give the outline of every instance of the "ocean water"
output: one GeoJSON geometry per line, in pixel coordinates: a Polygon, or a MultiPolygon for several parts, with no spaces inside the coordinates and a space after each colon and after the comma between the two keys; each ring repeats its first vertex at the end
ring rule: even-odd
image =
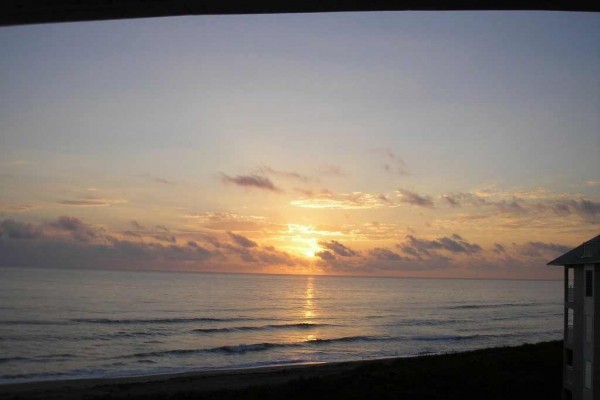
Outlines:
{"type": "Polygon", "coordinates": [[[368,359],[449,352],[560,339],[562,335],[562,283],[554,281],[521,281],[293,276],[25,269],[0,268],[0,383],[7,383],[59,379],[126,376],[201,370],[368,359]]]}

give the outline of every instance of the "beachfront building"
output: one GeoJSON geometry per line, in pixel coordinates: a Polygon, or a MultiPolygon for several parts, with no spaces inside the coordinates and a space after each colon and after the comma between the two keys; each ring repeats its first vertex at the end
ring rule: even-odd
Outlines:
{"type": "Polygon", "coordinates": [[[564,344],[563,367],[563,400],[600,400],[600,249],[600,235],[599,235],[550,262],[549,265],[559,265],[564,266],[564,344]]]}

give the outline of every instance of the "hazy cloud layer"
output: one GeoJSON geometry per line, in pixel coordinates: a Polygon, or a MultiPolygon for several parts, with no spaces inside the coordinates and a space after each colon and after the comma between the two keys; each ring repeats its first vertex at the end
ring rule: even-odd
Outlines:
{"type": "Polygon", "coordinates": [[[488,274],[505,277],[528,276],[539,276],[542,271],[550,275],[557,270],[544,265],[551,259],[569,249],[569,247],[552,243],[532,242],[521,245],[508,246],[498,243],[488,250],[476,243],[471,242],[457,234],[432,239],[407,235],[404,241],[396,244],[397,251],[383,247],[375,247],[359,253],[352,257],[338,257],[333,250],[327,249],[317,255],[323,270],[332,273],[380,274],[415,273],[436,276],[447,273],[454,274],[458,270],[467,271],[471,274],[488,274]]]}
{"type": "MultiPolygon", "coordinates": [[[[156,228],[152,230],[131,230],[115,234],[100,226],[94,226],[72,216],[63,216],[51,221],[35,224],[10,219],[0,220],[0,266],[21,266],[87,268],[140,268],[190,270],[253,272],[284,270],[289,272],[312,265],[324,273],[343,274],[376,274],[433,273],[440,270],[469,269],[476,274],[497,273],[528,274],[533,277],[551,259],[569,250],[570,246],[549,242],[532,241],[519,244],[494,243],[486,250],[479,244],[466,239],[457,233],[431,238],[409,234],[392,246],[378,246],[356,249],[339,240],[324,240],[317,242],[321,250],[314,253],[316,257],[313,261],[281,251],[272,246],[264,246],[245,236],[230,231],[216,234],[205,232],[181,232],[156,228]]],[[[144,228],[138,222],[130,224],[135,228],[144,228]]]]}
{"type": "Polygon", "coordinates": [[[222,238],[205,234],[196,234],[197,239],[180,241],[186,244],[179,245],[175,232],[160,234],[149,232],[126,231],[120,234],[112,233],[101,227],[90,225],[75,217],[63,216],[49,222],[38,224],[30,224],[10,219],[0,220],[0,266],[62,267],[73,268],[121,268],[130,269],[141,268],[240,271],[259,272],[267,268],[277,267],[296,268],[305,265],[306,261],[270,246],[261,246],[246,237],[230,232],[222,238]]]}
{"type": "Polygon", "coordinates": [[[578,196],[569,198],[565,195],[553,195],[545,191],[539,190],[535,191],[510,193],[495,192],[483,193],[461,193],[445,194],[441,196],[445,203],[451,207],[456,208],[468,206],[473,208],[486,209],[502,214],[507,214],[521,216],[539,216],[541,212],[561,217],[575,215],[590,223],[600,223],[600,201],[585,198],[578,196]]]}
{"type": "Polygon", "coordinates": [[[5,213],[24,212],[29,211],[35,208],[37,208],[36,207],[30,204],[9,204],[0,202],[0,213],[5,213]]]}

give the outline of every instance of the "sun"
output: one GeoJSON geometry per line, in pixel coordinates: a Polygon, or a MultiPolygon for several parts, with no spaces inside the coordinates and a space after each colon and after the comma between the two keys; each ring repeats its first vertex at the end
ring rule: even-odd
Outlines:
{"type": "Polygon", "coordinates": [[[316,238],[304,238],[303,241],[305,246],[304,255],[309,258],[314,258],[318,252],[322,251],[322,250],[318,244],[318,242],[316,238]]]}
{"type": "Polygon", "coordinates": [[[284,240],[288,243],[286,247],[295,253],[309,259],[315,259],[319,252],[324,251],[319,245],[319,241],[318,237],[327,233],[316,230],[313,225],[288,224],[287,235],[284,240]]]}

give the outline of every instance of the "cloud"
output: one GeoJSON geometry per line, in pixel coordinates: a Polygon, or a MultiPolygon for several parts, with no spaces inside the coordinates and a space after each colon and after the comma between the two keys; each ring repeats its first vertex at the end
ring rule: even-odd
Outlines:
{"type": "Polygon", "coordinates": [[[31,210],[35,208],[37,208],[32,205],[26,204],[14,204],[0,203],[0,212],[25,212],[31,210]]]}
{"type": "Polygon", "coordinates": [[[326,189],[319,191],[315,191],[304,189],[294,189],[303,194],[304,198],[291,201],[290,204],[294,206],[306,208],[339,209],[370,209],[383,207],[383,202],[377,196],[367,193],[358,192],[348,193],[341,193],[335,194],[326,189]]]}
{"type": "Polygon", "coordinates": [[[277,170],[267,166],[263,165],[259,168],[260,173],[266,175],[271,175],[286,179],[296,180],[305,183],[312,181],[313,179],[306,175],[301,174],[297,172],[291,171],[285,171],[277,170]]]}
{"type": "Polygon", "coordinates": [[[589,180],[585,182],[588,186],[597,187],[595,186],[600,186],[600,180],[589,180]]]}
{"type": "Polygon", "coordinates": [[[211,257],[215,255],[215,253],[213,250],[212,252],[194,242],[195,241],[187,241],[187,246],[193,249],[202,256],[203,260],[211,257]]]}
{"type": "Polygon", "coordinates": [[[395,204],[390,198],[383,194],[381,194],[376,197],[384,203],[391,206],[395,205],[395,204]]]}
{"type": "Polygon", "coordinates": [[[405,162],[401,157],[397,155],[389,148],[383,149],[374,149],[372,150],[379,158],[383,163],[383,169],[387,172],[392,174],[397,175],[405,176],[410,174],[405,162]]]}
{"type": "Polygon", "coordinates": [[[546,208],[550,207],[553,212],[558,215],[565,216],[563,215],[577,214],[584,218],[595,218],[600,215],[600,202],[595,202],[590,200],[582,199],[577,200],[573,199],[566,200],[561,200],[553,202],[549,204],[539,204],[540,208],[546,208]]]}
{"type": "Polygon", "coordinates": [[[548,256],[552,257],[557,256],[570,250],[573,247],[554,243],[534,242],[531,241],[524,244],[519,245],[515,244],[518,254],[531,257],[539,257],[548,256]]]}
{"type": "Polygon", "coordinates": [[[58,201],[58,204],[69,206],[84,207],[103,207],[110,206],[114,204],[122,204],[127,202],[121,199],[112,199],[93,197],[86,197],[81,199],[65,200],[58,201]]]}
{"type": "Polygon", "coordinates": [[[505,253],[506,250],[504,246],[498,243],[496,243],[495,242],[493,251],[497,253],[505,253]]]}
{"type": "Polygon", "coordinates": [[[172,181],[162,178],[158,177],[150,177],[151,180],[155,182],[164,184],[169,185],[174,185],[175,183],[176,182],[172,181]]]}
{"type": "Polygon", "coordinates": [[[0,224],[0,238],[4,236],[13,239],[35,239],[43,236],[41,229],[31,224],[13,220],[11,219],[4,219],[0,224]]]}
{"type": "Polygon", "coordinates": [[[464,204],[468,204],[476,206],[481,206],[487,204],[486,199],[477,194],[471,193],[456,193],[452,194],[445,194],[441,197],[452,207],[460,207],[464,204]]]}
{"type": "Polygon", "coordinates": [[[232,232],[227,232],[227,233],[234,242],[240,246],[247,248],[253,247],[257,247],[257,243],[241,235],[236,234],[232,232]]]}
{"type": "Polygon", "coordinates": [[[337,241],[333,240],[327,242],[319,242],[319,245],[331,251],[336,255],[344,257],[353,257],[358,255],[358,253],[354,251],[337,241]]]}
{"type": "MultiPolygon", "coordinates": [[[[473,193],[465,193],[443,194],[442,198],[446,204],[453,208],[465,206],[469,206],[481,209],[486,208],[491,211],[497,211],[496,215],[510,215],[523,218],[529,217],[529,220],[522,220],[523,225],[539,222],[542,212],[547,214],[543,221],[550,221],[552,215],[563,217],[573,215],[577,215],[586,223],[594,224],[600,221],[600,200],[565,194],[553,194],[549,190],[540,188],[527,191],[502,192],[497,190],[480,191],[473,193]],[[535,216],[535,221],[530,219],[535,216]]],[[[486,214],[487,218],[495,214],[486,214]]]]}
{"type": "Polygon", "coordinates": [[[171,235],[153,235],[152,237],[157,240],[160,241],[172,243],[176,243],[177,240],[176,240],[175,236],[171,235]]]}
{"type": "Polygon", "coordinates": [[[511,201],[500,201],[493,204],[499,211],[503,213],[522,214],[526,212],[525,208],[515,199],[511,201]]]}
{"type": "Polygon", "coordinates": [[[229,184],[233,184],[238,186],[254,188],[275,192],[282,192],[282,190],[274,185],[272,181],[269,178],[257,175],[240,175],[233,177],[229,176],[225,174],[221,174],[221,179],[223,183],[229,184]]]}
{"type": "Polygon", "coordinates": [[[317,173],[320,175],[328,176],[341,177],[346,177],[348,174],[343,169],[338,166],[329,164],[324,164],[317,168],[317,173]]]}
{"type": "Polygon", "coordinates": [[[144,173],[144,174],[137,175],[140,177],[148,180],[155,183],[159,183],[165,185],[175,185],[178,183],[161,177],[154,176],[148,173],[144,173]]]}
{"type": "Polygon", "coordinates": [[[333,253],[329,251],[323,251],[315,253],[315,256],[327,261],[335,260],[335,257],[333,253]]]}
{"type": "Polygon", "coordinates": [[[257,231],[269,228],[279,229],[280,226],[266,221],[264,217],[260,216],[246,216],[238,214],[225,212],[203,212],[201,213],[189,214],[185,217],[192,220],[197,224],[205,228],[213,230],[232,231],[257,231]]]}
{"type": "Polygon", "coordinates": [[[76,240],[83,241],[88,241],[98,237],[100,234],[97,228],[95,228],[83,222],[77,218],[66,216],[61,216],[55,221],[48,224],[50,226],[59,230],[65,231],[71,233],[76,240]]]}
{"type": "Polygon", "coordinates": [[[134,228],[139,229],[144,229],[146,228],[135,220],[131,220],[130,223],[134,228]]]}
{"type": "Polygon", "coordinates": [[[420,239],[412,235],[406,235],[407,242],[401,248],[406,253],[414,256],[418,256],[422,254],[427,255],[431,255],[430,251],[435,251],[440,250],[447,251],[451,253],[455,253],[474,254],[482,251],[482,247],[475,243],[470,243],[457,234],[454,234],[450,237],[442,237],[434,240],[420,239]]]}
{"type": "MultiPolygon", "coordinates": [[[[523,200],[521,200],[516,196],[513,195],[511,199],[496,199],[495,201],[489,193],[485,193],[485,198],[482,191],[478,193],[463,193],[445,194],[441,197],[452,207],[460,207],[464,205],[468,205],[476,207],[481,207],[486,206],[495,207],[499,212],[504,213],[521,214],[526,212],[525,206],[523,204],[523,200]]],[[[535,198],[535,194],[528,192],[522,194],[535,198]]]]}
{"type": "Polygon", "coordinates": [[[402,257],[396,253],[384,248],[374,248],[374,249],[368,251],[369,254],[379,260],[388,261],[398,261],[403,259],[403,257],[402,257]]]}
{"type": "Polygon", "coordinates": [[[398,189],[396,192],[401,202],[423,207],[429,208],[433,208],[434,206],[433,200],[428,196],[422,196],[404,189],[398,189]]]}
{"type": "Polygon", "coordinates": [[[455,207],[460,207],[461,205],[459,201],[456,197],[449,195],[443,195],[442,197],[450,206],[455,207]]]}
{"type": "Polygon", "coordinates": [[[121,232],[122,235],[127,236],[138,238],[140,238],[143,236],[138,233],[129,230],[121,232]]]}
{"type": "MultiPolygon", "coordinates": [[[[448,271],[446,276],[561,277],[559,272],[549,276],[553,270],[544,268],[545,262],[571,248],[557,243],[532,241],[508,246],[496,242],[487,250],[457,234],[428,238],[409,234],[396,244],[396,250],[381,245],[355,250],[337,240],[317,241],[321,249],[312,260],[291,255],[272,246],[262,246],[243,236],[232,232],[210,233],[203,231],[188,231],[169,234],[163,231],[133,232],[129,231],[113,234],[108,229],[93,225],[72,216],[63,216],[52,221],[35,224],[10,219],[0,220],[0,266],[23,266],[77,268],[164,269],[208,271],[247,272],[292,272],[309,265],[317,272],[333,274],[439,276],[442,270],[448,271]],[[165,235],[165,240],[155,239],[159,235],[165,235]]],[[[350,227],[348,233],[339,232],[343,236],[353,233],[356,227],[350,227]]],[[[315,231],[309,228],[306,232],[312,235],[315,231]]],[[[292,227],[293,233],[301,227],[292,227]]],[[[372,228],[379,228],[379,223],[372,228]]]]}
{"type": "Polygon", "coordinates": [[[139,232],[126,232],[115,235],[103,228],[95,227],[71,216],[63,216],[53,221],[37,224],[30,224],[8,219],[0,221],[0,266],[17,266],[83,268],[162,269],[256,272],[275,267],[288,268],[292,269],[306,265],[307,261],[271,247],[262,247],[245,237],[230,232],[228,236],[234,243],[221,242],[214,236],[201,232],[187,232],[186,236],[196,238],[184,240],[179,246],[174,235],[163,235],[165,238],[156,238],[157,234],[151,232],[146,234],[160,241],[147,243],[139,232]]]}

